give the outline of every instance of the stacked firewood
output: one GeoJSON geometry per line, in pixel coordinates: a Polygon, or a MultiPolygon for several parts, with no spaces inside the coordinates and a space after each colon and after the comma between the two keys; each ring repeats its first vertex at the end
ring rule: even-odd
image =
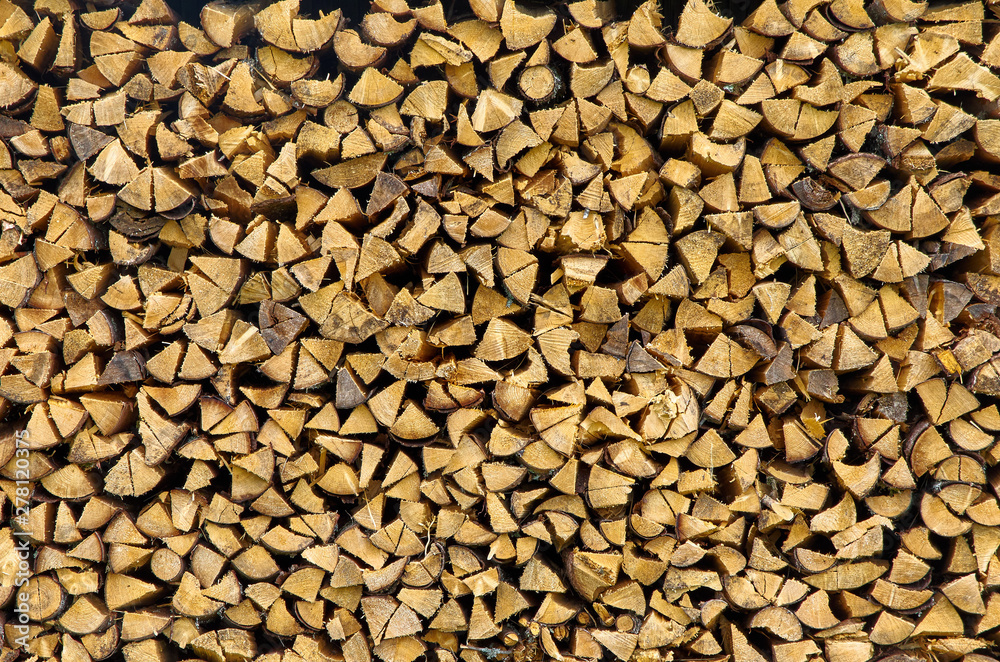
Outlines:
{"type": "Polygon", "coordinates": [[[618,14],[611,0],[530,4],[509,0],[424,4],[379,0],[356,26],[338,11],[302,16],[298,1],[206,4],[197,26],[179,20],[165,0],[144,0],[136,7],[62,0],[0,0],[0,513],[1,660],[249,661],[445,662],[726,659],[738,662],[874,659],[986,660],[1000,633],[1000,409],[1000,39],[992,0],[934,6],[907,0],[766,0],[738,26],[702,0],[688,0],[675,25],[666,25],[655,0],[618,14]]]}

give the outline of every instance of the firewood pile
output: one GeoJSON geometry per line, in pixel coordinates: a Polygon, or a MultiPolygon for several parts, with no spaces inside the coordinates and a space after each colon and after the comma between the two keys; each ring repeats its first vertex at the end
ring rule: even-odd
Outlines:
{"type": "Polygon", "coordinates": [[[427,4],[377,0],[357,25],[335,11],[302,16],[298,2],[204,5],[198,26],[180,20],[165,0],[139,3],[0,0],[0,488],[1,660],[467,662],[732,660],[738,662],[892,659],[985,662],[1000,638],[1000,410],[1000,39],[992,0],[936,5],[905,0],[766,0],[739,25],[702,0],[688,0],[676,23],[663,19],[655,0],[626,11],[607,0],[530,4],[509,0],[427,4]]]}

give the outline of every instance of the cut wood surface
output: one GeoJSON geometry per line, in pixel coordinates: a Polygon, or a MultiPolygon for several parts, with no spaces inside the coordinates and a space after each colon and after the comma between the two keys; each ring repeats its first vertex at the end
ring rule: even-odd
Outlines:
{"type": "Polygon", "coordinates": [[[905,0],[765,0],[738,23],[721,3],[688,0],[673,24],[654,0],[641,3],[377,0],[355,25],[336,7],[308,16],[297,0],[207,3],[185,21],[167,1],[0,0],[0,607],[0,660],[459,662],[714,661],[988,662],[1000,643],[1000,172],[1000,5],[993,0],[935,4],[905,0]],[[30,547],[28,575],[16,575],[22,541],[30,547]]]}

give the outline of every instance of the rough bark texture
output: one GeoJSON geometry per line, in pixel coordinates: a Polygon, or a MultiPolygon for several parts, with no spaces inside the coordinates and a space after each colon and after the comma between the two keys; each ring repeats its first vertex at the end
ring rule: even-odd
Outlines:
{"type": "Polygon", "coordinates": [[[766,0],[738,23],[695,0],[668,26],[654,0],[618,13],[609,0],[532,4],[498,0],[422,5],[380,0],[354,25],[339,12],[302,16],[298,1],[205,4],[195,25],[181,20],[164,0],[123,7],[110,2],[0,0],[0,596],[5,613],[0,659],[408,662],[757,660],[990,660],[1000,626],[1000,410],[1000,76],[1000,39],[993,0],[933,6],[901,0],[766,0]],[[30,542],[30,579],[21,586],[15,575],[20,541],[30,542]]]}

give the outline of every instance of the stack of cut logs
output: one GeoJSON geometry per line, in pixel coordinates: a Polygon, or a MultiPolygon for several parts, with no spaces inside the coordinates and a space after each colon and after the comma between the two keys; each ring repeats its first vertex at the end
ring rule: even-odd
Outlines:
{"type": "Polygon", "coordinates": [[[198,26],[181,21],[165,1],[0,0],[0,592],[2,659],[249,662],[472,662],[725,660],[740,662],[891,659],[984,662],[1000,638],[1000,76],[999,4],[975,0],[937,6],[906,0],[766,0],[738,26],[702,0],[688,0],[675,26],[665,22],[654,0],[618,14],[611,0],[417,2],[377,0],[357,26],[336,11],[303,16],[298,2],[204,5],[198,26]],[[30,580],[16,572],[28,556],[30,580]]]}

